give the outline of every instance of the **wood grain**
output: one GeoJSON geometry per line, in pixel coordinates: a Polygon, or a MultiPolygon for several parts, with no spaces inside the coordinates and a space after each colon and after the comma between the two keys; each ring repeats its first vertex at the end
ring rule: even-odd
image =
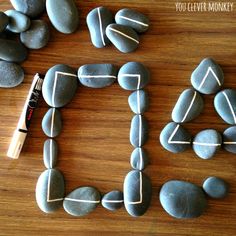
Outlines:
{"type": "MultiPolygon", "coordinates": [[[[236,156],[221,150],[212,160],[201,160],[190,150],[182,154],[174,155],[164,150],[159,143],[159,135],[163,127],[171,118],[171,111],[180,92],[190,86],[190,76],[192,71],[204,57],[213,57],[222,67],[225,73],[225,87],[232,87],[236,89],[236,34],[235,11],[228,13],[183,13],[175,12],[175,0],[121,1],[96,0],[98,1],[76,1],[80,14],[80,26],[76,34],[64,35],[58,32],[51,26],[51,40],[46,48],[39,50],[31,50],[27,61],[22,64],[26,74],[24,82],[15,89],[0,89],[0,235],[130,235],[174,235],[178,236],[191,235],[231,236],[236,234],[236,156]],[[46,138],[41,129],[41,120],[48,107],[42,98],[34,115],[29,134],[19,160],[10,160],[5,156],[13,132],[15,128],[35,72],[45,74],[48,68],[56,64],[63,63],[77,68],[86,63],[113,63],[119,66],[129,61],[138,61],[143,63],[151,70],[152,80],[147,89],[150,95],[151,104],[146,116],[150,124],[150,137],[146,147],[150,155],[150,166],[145,170],[152,180],[153,188],[153,196],[150,208],[144,216],[139,218],[131,218],[123,208],[113,214],[100,206],[91,214],[82,218],[73,218],[60,209],[56,214],[47,215],[41,212],[35,203],[35,187],[38,176],[44,169],[42,158],[43,143],[46,138]],[[122,54],[112,46],[102,49],[97,49],[92,46],[85,21],[86,16],[91,9],[101,5],[109,7],[114,13],[121,8],[128,7],[141,11],[150,17],[151,26],[148,32],[141,36],[141,42],[137,51],[129,54],[122,54]],[[199,218],[190,220],[177,220],[171,217],[162,209],[158,197],[158,191],[163,183],[171,179],[186,180],[201,185],[205,178],[212,175],[224,178],[231,186],[229,196],[223,200],[209,200],[209,206],[205,214],[199,218]]],[[[132,148],[129,142],[129,133],[130,121],[133,115],[128,107],[127,98],[130,93],[121,89],[116,84],[108,88],[97,90],[80,87],[73,101],[61,111],[63,118],[63,131],[57,139],[60,147],[59,163],[58,167],[65,176],[67,193],[78,186],[85,185],[94,185],[103,193],[115,189],[122,189],[124,176],[130,170],[129,159],[132,148]]],[[[203,114],[191,124],[186,124],[193,135],[205,128],[214,128],[222,131],[227,127],[214,111],[213,104],[213,96],[205,97],[206,106],[203,114]]],[[[12,8],[9,1],[1,0],[0,7],[2,11],[12,8]]],[[[45,12],[42,18],[48,20],[45,12]]],[[[231,1],[236,5],[236,1],[231,1]]]]}

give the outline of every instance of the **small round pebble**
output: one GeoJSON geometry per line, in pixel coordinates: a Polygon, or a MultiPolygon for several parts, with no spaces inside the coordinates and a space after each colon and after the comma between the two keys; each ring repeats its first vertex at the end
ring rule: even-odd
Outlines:
{"type": "Polygon", "coordinates": [[[5,13],[0,11],[0,33],[5,30],[9,22],[9,18],[8,17],[5,13]]]}
{"type": "Polygon", "coordinates": [[[142,33],[148,30],[149,26],[149,19],[143,14],[135,10],[126,8],[118,11],[115,16],[115,20],[117,24],[119,24],[131,27],[132,28],[137,32],[140,33],[142,33]]]}
{"type": "Polygon", "coordinates": [[[42,127],[43,131],[48,137],[53,138],[57,136],[61,133],[62,128],[62,124],[61,115],[58,109],[54,108],[50,108],[46,113],[43,118],[42,123],[42,127]]]}
{"type": "Polygon", "coordinates": [[[24,79],[24,72],[22,68],[22,67],[17,64],[9,62],[1,61],[0,62],[0,87],[3,88],[10,88],[15,87],[22,83],[24,79]]]}
{"type": "Polygon", "coordinates": [[[50,169],[55,168],[55,167],[57,163],[58,147],[57,142],[53,139],[47,139],[44,143],[43,156],[44,164],[46,168],[50,169]]]}
{"type": "Polygon", "coordinates": [[[118,74],[118,82],[121,87],[126,90],[137,90],[142,89],[149,83],[150,79],[150,75],[149,71],[143,64],[136,62],[128,62],[121,67],[118,74]]]}
{"type": "Polygon", "coordinates": [[[21,41],[27,48],[32,49],[38,49],[42,48],[46,46],[49,40],[50,36],[49,28],[46,22],[42,20],[32,20],[31,23],[30,28],[26,31],[21,33],[20,35],[20,39],[21,41]]]}
{"type": "Polygon", "coordinates": [[[201,62],[193,72],[191,76],[191,81],[192,85],[195,89],[201,93],[206,94],[213,94],[217,92],[222,86],[224,82],[224,74],[221,68],[213,59],[209,58],[204,58],[201,62]]]}
{"type": "Polygon", "coordinates": [[[123,197],[123,192],[117,190],[113,190],[113,191],[106,193],[103,197],[101,202],[103,207],[111,211],[114,211],[119,209],[123,206],[124,202],[123,197]]]}
{"type": "Polygon", "coordinates": [[[143,148],[135,148],[131,155],[130,162],[131,165],[133,169],[139,170],[141,171],[145,169],[149,163],[149,160],[148,155],[145,149],[143,148]]]}
{"type": "Polygon", "coordinates": [[[8,30],[15,33],[20,33],[25,31],[29,28],[31,23],[30,18],[20,12],[19,12],[15,10],[9,10],[4,13],[9,17],[9,24],[7,26],[7,30],[8,30]]]}
{"type": "Polygon", "coordinates": [[[221,147],[222,143],[222,139],[221,135],[218,131],[211,129],[201,130],[194,138],[193,141],[193,149],[196,154],[201,158],[204,159],[208,159],[212,158],[215,154],[221,147]]]}
{"type": "Polygon", "coordinates": [[[206,179],[203,184],[203,189],[209,197],[215,198],[216,199],[220,199],[226,197],[228,193],[229,188],[227,183],[222,179],[217,177],[210,177],[206,179]]]}
{"type": "Polygon", "coordinates": [[[234,126],[227,128],[223,133],[223,147],[226,151],[236,154],[236,126],[234,126]]]}
{"type": "Polygon", "coordinates": [[[132,52],[138,47],[139,43],[139,37],[137,34],[131,27],[118,24],[111,24],[107,26],[106,30],[106,34],[108,38],[118,50],[124,53],[127,53],[132,52]]]}

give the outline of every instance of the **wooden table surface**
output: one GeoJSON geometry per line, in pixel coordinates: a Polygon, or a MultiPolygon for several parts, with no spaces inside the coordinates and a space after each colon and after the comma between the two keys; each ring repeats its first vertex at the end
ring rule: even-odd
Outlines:
{"type": "MultiPolygon", "coordinates": [[[[31,50],[27,61],[22,64],[25,71],[25,79],[21,85],[12,89],[0,89],[0,235],[139,235],[192,235],[229,236],[236,235],[236,156],[222,150],[211,160],[198,159],[192,150],[176,155],[165,151],[159,143],[159,135],[164,125],[171,120],[171,111],[181,91],[189,87],[191,72],[204,57],[212,57],[221,65],[225,73],[225,87],[236,88],[236,1],[232,1],[235,7],[234,11],[226,13],[200,12],[175,12],[175,1],[154,0],[146,1],[98,1],[76,1],[80,14],[80,25],[76,33],[69,35],[60,34],[51,26],[51,38],[48,46],[40,50],[31,50]],[[37,179],[44,168],[42,157],[43,144],[46,138],[41,129],[41,121],[48,108],[47,104],[41,99],[31,124],[30,130],[19,160],[12,160],[6,157],[6,152],[31,84],[33,75],[37,72],[45,74],[48,68],[56,64],[63,63],[76,68],[88,63],[113,63],[119,67],[129,61],[138,61],[143,63],[151,70],[151,82],[147,88],[150,98],[150,108],[146,115],[150,125],[150,138],[145,146],[150,156],[150,164],[145,171],[151,179],[153,186],[153,194],[150,208],[141,218],[134,218],[128,215],[124,208],[116,212],[111,212],[100,206],[92,213],[82,218],[75,218],[65,213],[63,209],[54,214],[47,215],[40,211],[35,201],[35,188],[37,179]],[[110,46],[99,50],[92,46],[85,21],[87,13],[93,8],[102,5],[115,12],[122,8],[129,7],[145,13],[150,19],[151,25],[149,31],[142,35],[139,49],[132,53],[124,54],[110,46]],[[224,200],[208,199],[209,205],[206,212],[199,218],[188,220],[180,220],[170,217],[161,207],[158,196],[159,189],[166,181],[176,179],[189,181],[200,185],[207,176],[218,176],[230,183],[230,193],[224,200]]],[[[57,139],[60,149],[58,168],[62,171],[65,177],[67,193],[80,186],[87,185],[95,186],[103,193],[116,189],[122,189],[124,176],[130,171],[129,159],[132,148],[129,142],[129,133],[130,121],[133,115],[128,106],[127,99],[130,92],[122,90],[117,83],[110,87],[96,90],[80,87],[73,101],[61,111],[63,119],[63,131],[57,139]]],[[[205,96],[205,109],[199,118],[186,126],[194,135],[204,128],[214,128],[222,132],[227,126],[216,114],[213,107],[213,96],[205,96]]],[[[1,0],[0,7],[2,11],[12,8],[9,1],[1,0]]],[[[46,13],[41,17],[48,20],[46,13]]]]}

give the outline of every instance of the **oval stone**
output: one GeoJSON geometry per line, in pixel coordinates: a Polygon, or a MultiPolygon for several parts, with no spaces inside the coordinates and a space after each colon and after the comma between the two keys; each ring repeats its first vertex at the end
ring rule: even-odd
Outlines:
{"type": "Polygon", "coordinates": [[[104,7],[98,7],[89,12],[89,13],[86,20],[90,34],[91,40],[94,46],[98,48],[102,48],[109,44],[110,42],[106,35],[106,31],[105,33],[106,28],[109,24],[113,23],[113,16],[110,10],[104,7]]]}
{"type": "Polygon", "coordinates": [[[203,188],[207,195],[210,197],[217,199],[223,198],[227,196],[229,188],[228,184],[222,179],[217,177],[208,177],[204,182],[203,184],[203,188]]]}
{"type": "Polygon", "coordinates": [[[201,130],[194,138],[193,141],[193,149],[194,151],[200,158],[205,159],[209,159],[213,157],[217,151],[218,150],[219,150],[222,144],[222,138],[220,133],[215,130],[211,129],[201,130]]]}
{"type": "Polygon", "coordinates": [[[10,88],[15,87],[22,83],[24,79],[24,72],[22,68],[18,64],[2,61],[0,61],[0,73],[1,77],[0,82],[0,87],[3,88],[10,88]]]}
{"type": "Polygon", "coordinates": [[[9,22],[9,18],[8,17],[5,13],[0,11],[0,33],[5,30],[9,22]]]}
{"type": "Polygon", "coordinates": [[[79,22],[79,17],[77,8],[75,3],[74,0],[56,0],[58,1],[52,0],[46,0],[46,8],[48,16],[51,22],[56,29],[60,32],[65,34],[69,34],[75,32],[77,29],[79,22]]]}
{"type": "Polygon", "coordinates": [[[4,39],[0,39],[0,59],[11,62],[23,62],[27,57],[27,50],[21,43],[11,40],[4,39]]]}
{"type": "Polygon", "coordinates": [[[204,107],[204,103],[203,99],[199,93],[193,89],[187,89],[183,91],[179,97],[177,102],[172,112],[172,117],[173,121],[177,123],[181,123],[188,122],[194,119],[199,116],[202,111],[204,107]]]}
{"type": "Polygon", "coordinates": [[[118,11],[115,16],[115,20],[117,24],[119,24],[131,27],[132,28],[137,32],[140,33],[142,33],[148,30],[149,26],[149,20],[146,16],[139,12],[135,10],[126,8],[118,11]]]}
{"type": "Polygon", "coordinates": [[[32,20],[31,23],[30,28],[26,31],[21,33],[20,35],[20,39],[23,44],[28,48],[33,49],[39,49],[44,47],[48,43],[50,36],[49,28],[46,22],[42,20],[32,20]]]}
{"type": "Polygon", "coordinates": [[[214,105],[215,109],[220,116],[226,123],[231,124],[236,124],[236,90],[230,89],[226,89],[222,91],[218,92],[214,99],[214,105]]]}
{"type": "Polygon", "coordinates": [[[47,139],[44,143],[43,156],[44,164],[46,168],[50,169],[55,168],[55,167],[57,163],[58,147],[57,142],[53,139],[47,139]]]}
{"type": "Polygon", "coordinates": [[[46,0],[10,0],[11,3],[16,10],[21,12],[29,16],[34,18],[35,17],[41,14],[45,9],[45,4],[46,0]]]}
{"type": "Polygon", "coordinates": [[[172,180],[165,183],[162,187],[159,194],[160,202],[165,211],[172,216],[176,218],[193,218],[198,217],[203,214],[207,206],[207,202],[204,193],[201,188],[194,184],[188,182],[176,180],[172,180]]]}
{"type": "Polygon", "coordinates": [[[109,192],[103,196],[102,201],[102,206],[107,209],[113,211],[120,209],[123,205],[124,201],[123,198],[123,194],[122,192],[117,190],[112,190],[114,191],[109,192]]]}
{"type": "Polygon", "coordinates": [[[126,90],[138,90],[143,88],[149,83],[150,79],[150,75],[149,71],[143,64],[136,62],[128,62],[121,67],[118,74],[118,82],[121,87],[126,90]]]}
{"type": "Polygon", "coordinates": [[[55,211],[62,206],[63,201],[65,192],[65,187],[64,178],[60,171],[59,171],[55,169],[48,169],[50,170],[46,170],[39,176],[36,187],[36,200],[38,205],[40,209],[46,213],[51,213],[55,211]]]}
{"type": "Polygon", "coordinates": [[[53,138],[57,136],[61,133],[62,128],[62,124],[61,115],[58,109],[54,108],[50,108],[44,116],[42,122],[42,128],[44,133],[49,137],[53,138]]]}
{"type": "Polygon", "coordinates": [[[78,77],[80,82],[85,86],[93,88],[101,88],[109,86],[114,83],[117,77],[117,73],[118,73],[117,69],[114,65],[110,64],[88,64],[81,66],[78,70],[78,77]]]}
{"type": "Polygon", "coordinates": [[[60,64],[54,66],[48,70],[45,76],[44,81],[42,88],[42,92],[44,99],[47,103],[49,106],[56,107],[62,107],[69,103],[71,101],[75,94],[78,86],[77,76],[74,70],[70,67],[66,65],[60,64]]]}
{"type": "Polygon", "coordinates": [[[101,197],[100,194],[96,188],[92,187],[81,187],[76,189],[66,196],[63,202],[63,206],[66,212],[74,216],[82,216],[86,215],[94,210],[100,202],[101,197]]]}
{"type": "Polygon", "coordinates": [[[236,126],[234,126],[227,128],[223,133],[223,146],[225,150],[229,152],[234,153],[236,154],[236,126]]]}
{"type": "Polygon", "coordinates": [[[150,179],[142,172],[135,170],[133,170],[129,172],[125,178],[124,183],[124,204],[127,211],[131,216],[137,217],[142,215],[146,212],[149,207],[151,201],[152,191],[152,187],[150,179]]]}
{"type": "Polygon", "coordinates": [[[111,24],[107,26],[106,30],[106,34],[108,38],[118,50],[124,53],[128,53],[133,51],[138,47],[139,43],[139,37],[137,34],[131,27],[118,24],[111,24]]]}
{"type": "Polygon", "coordinates": [[[139,147],[143,146],[146,142],[148,138],[148,123],[146,119],[143,115],[135,115],[132,119],[131,123],[130,134],[130,140],[131,144],[135,147],[139,147]]]}
{"type": "Polygon", "coordinates": [[[129,96],[128,101],[130,107],[133,112],[137,114],[143,114],[148,109],[149,105],[149,98],[147,92],[143,90],[138,90],[136,91],[135,91],[129,96]]]}
{"type": "Polygon", "coordinates": [[[195,89],[201,93],[206,94],[213,94],[217,92],[222,86],[224,81],[224,74],[221,68],[213,59],[209,58],[205,58],[205,59],[201,61],[201,62],[193,72],[191,76],[191,81],[192,85],[195,89]]]}
{"type": "Polygon", "coordinates": [[[167,150],[174,153],[177,153],[185,151],[186,149],[190,147],[191,143],[191,134],[182,126],[181,125],[174,122],[170,122],[164,127],[160,134],[160,142],[163,147],[167,150]]]}
{"type": "Polygon", "coordinates": [[[131,165],[133,169],[139,170],[141,171],[145,169],[149,163],[149,160],[148,155],[145,149],[143,148],[135,148],[131,155],[130,162],[131,165]]]}

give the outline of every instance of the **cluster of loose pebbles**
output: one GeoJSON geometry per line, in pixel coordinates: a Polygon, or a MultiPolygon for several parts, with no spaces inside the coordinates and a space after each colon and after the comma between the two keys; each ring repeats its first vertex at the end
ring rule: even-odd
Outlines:
{"type": "Polygon", "coordinates": [[[108,9],[104,7],[99,7],[92,10],[87,16],[87,24],[90,32],[91,40],[93,45],[98,48],[102,48],[106,46],[111,43],[120,51],[124,53],[128,53],[134,51],[138,47],[139,43],[139,38],[138,33],[143,33],[148,30],[149,26],[149,21],[147,17],[141,13],[132,9],[122,9],[117,12],[115,16],[115,24],[112,12],[108,9]]]}
{"type": "Polygon", "coordinates": [[[45,115],[42,121],[42,128],[45,134],[51,139],[45,140],[43,158],[46,169],[39,177],[36,188],[36,197],[37,203],[40,209],[47,213],[53,212],[63,205],[65,211],[74,216],[83,216],[94,210],[100,202],[106,209],[113,211],[119,209],[124,205],[128,213],[133,216],[141,216],[146,212],[150,204],[152,192],[151,181],[143,171],[148,165],[148,157],[147,153],[143,147],[148,138],[148,123],[143,114],[148,108],[149,104],[149,100],[147,92],[143,89],[148,83],[150,79],[150,75],[148,69],[140,63],[134,62],[129,62],[122,66],[119,71],[113,64],[89,64],[81,66],[76,75],[75,70],[68,66],[60,64],[49,69],[45,77],[42,89],[43,96],[47,104],[51,107],[45,115]],[[135,114],[131,122],[130,135],[130,142],[135,148],[131,155],[130,162],[133,170],[128,173],[124,180],[123,191],[114,190],[105,194],[101,198],[101,193],[94,187],[89,186],[85,187],[80,187],[65,196],[65,183],[62,173],[56,168],[58,152],[57,142],[53,139],[60,134],[62,127],[62,121],[59,109],[69,103],[75,94],[79,83],[90,88],[102,88],[112,84],[118,79],[119,84],[123,89],[133,91],[127,100],[131,109],[135,114]]]}

